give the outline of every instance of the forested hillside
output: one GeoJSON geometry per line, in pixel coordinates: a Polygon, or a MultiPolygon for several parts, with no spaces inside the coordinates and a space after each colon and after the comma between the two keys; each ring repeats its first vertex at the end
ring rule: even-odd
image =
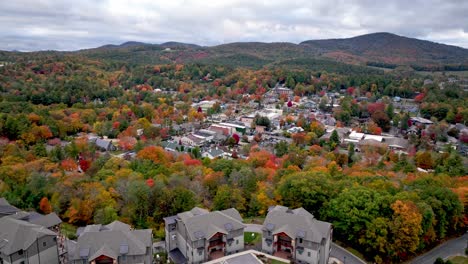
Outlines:
{"type": "MultiPolygon", "coordinates": [[[[309,40],[299,44],[287,43],[267,43],[255,42],[231,43],[208,47],[204,47],[193,44],[170,42],[159,44],[151,44],[139,42],[127,42],[120,45],[106,45],[98,48],[69,52],[61,52],[61,54],[71,54],[84,56],[93,59],[103,59],[143,65],[148,64],[181,63],[201,63],[258,68],[275,64],[284,64],[290,60],[315,59],[364,66],[375,66],[387,68],[395,68],[399,66],[410,66],[416,70],[427,71],[450,70],[459,71],[468,69],[468,50],[463,48],[385,33],[375,33],[344,39],[309,40]]],[[[0,61],[8,61],[8,58],[27,57],[29,55],[16,52],[0,52],[0,61]]],[[[60,52],[40,52],[31,54],[35,56],[52,54],[56,54],[60,52]]]]}

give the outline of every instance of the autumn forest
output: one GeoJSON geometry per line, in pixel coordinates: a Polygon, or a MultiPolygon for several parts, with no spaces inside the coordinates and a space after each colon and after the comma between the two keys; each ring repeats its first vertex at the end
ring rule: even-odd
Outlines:
{"type": "MultiPolygon", "coordinates": [[[[0,72],[0,195],[19,208],[36,210],[45,213],[55,211],[71,230],[92,223],[106,224],[118,219],[138,228],[152,228],[157,239],[164,239],[163,218],[199,206],[213,210],[236,207],[245,219],[256,219],[264,217],[269,206],[277,204],[293,207],[303,207],[319,219],[333,223],[333,239],[358,250],[370,261],[379,263],[400,262],[409,259],[466,230],[468,220],[466,216],[468,183],[466,154],[459,151],[468,141],[468,135],[457,129],[456,124],[468,124],[467,93],[455,82],[446,82],[447,76],[425,75],[404,68],[386,72],[370,67],[350,66],[322,61],[300,61],[264,66],[251,65],[248,57],[239,57],[239,67],[213,61],[178,63],[131,63],[108,58],[93,58],[82,55],[45,53],[5,57],[0,72]],[[280,127],[301,127],[304,131],[282,134],[287,140],[269,146],[261,133],[238,133],[220,144],[234,151],[231,157],[210,159],[201,155],[202,149],[196,147],[188,151],[166,151],[164,143],[179,135],[183,124],[205,128],[212,116],[223,114],[229,119],[240,116],[246,108],[261,108],[264,95],[279,84],[294,91],[291,100],[281,97],[277,105],[285,110],[279,122],[280,127]],[[318,109],[336,119],[336,127],[352,127],[355,131],[376,135],[393,132],[401,134],[413,125],[409,119],[417,115],[433,121],[433,125],[404,137],[410,145],[406,154],[378,145],[361,146],[358,152],[353,144],[344,143],[336,132],[326,141],[327,127],[308,111],[294,112],[289,109],[303,97],[318,98],[318,109]],[[89,135],[113,140],[116,150],[104,151],[89,140],[89,135]],[[192,107],[192,103],[213,99],[217,103],[207,111],[192,107]],[[394,98],[411,101],[417,112],[397,108],[394,98]],[[462,145],[455,149],[449,144],[451,137],[462,145]],[[329,93],[340,94],[330,103],[329,93]],[[440,82],[445,82],[444,89],[439,89],[440,82]]],[[[257,117],[251,126],[273,127],[269,120],[257,117]]]]}

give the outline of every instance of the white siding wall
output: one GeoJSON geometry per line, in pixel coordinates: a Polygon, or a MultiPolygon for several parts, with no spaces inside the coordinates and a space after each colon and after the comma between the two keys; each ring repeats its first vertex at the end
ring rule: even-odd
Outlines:
{"type": "Polygon", "coordinates": [[[205,250],[203,249],[201,253],[201,255],[199,255],[198,250],[195,248],[194,250],[189,244],[189,250],[191,251],[190,253],[190,257],[192,261],[191,263],[200,263],[205,261],[205,250]],[[192,251],[193,253],[193,258],[192,255],[192,251]]]}
{"type": "Polygon", "coordinates": [[[29,264],[39,264],[39,257],[37,254],[33,256],[29,256],[28,261],[29,264]]]}
{"type": "Polygon", "coordinates": [[[185,239],[178,233],[177,234],[177,245],[182,254],[188,259],[189,258],[187,254],[187,244],[185,239]]]}
{"type": "Polygon", "coordinates": [[[269,247],[267,243],[266,244],[266,239],[262,237],[262,250],[267,253],[272,254],[273,252],[273,241],[269,247]]]}
{"type": "Polygon", "coordinates": [[[318,255],[319,252],[311,249],[305,248],[301,255],[297,250],[296,252],[296,259],[306,263],[313,264],[318,264],[317,259],[318,261],[319,256],[318,255]],[[310,256],[309,258],[309,254],[310,252],[310,256]]]}
{"type": "Polygon", "coordinates": [[[234,237],[234,240],[230,246],[227,242],[226,245],[226,251],[230,253],[231,254],[236,253],[237,250],[239,252],[244,250],[244,236],[243,234],[240,236],[234,237]]]}
{"type": "Polygon", "coordinates": [[[330,247],[331,239],[327,239],[326,243],[325,244],[324,248],[321,249],[321,255],[320,264],[327,264],[328,262],[330,251],[330,247]]]}
{"type": "Polygon", "coordinates": [[[54,246],[40,252],[40,258],[41,264],[43,263],[52,264],[58,264],[59,262],[58,254],[58,250],[57,246],[54,246]]]}

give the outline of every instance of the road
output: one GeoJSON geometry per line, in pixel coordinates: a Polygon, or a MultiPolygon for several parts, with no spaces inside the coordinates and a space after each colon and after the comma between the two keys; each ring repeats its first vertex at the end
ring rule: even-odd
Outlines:
{"type": "Polygon", "coordinates": [[[448,241],[440,245],[428,252],[416,258],[408,263],[415,264],[433,264],[438,257],[445,259],[451,256],[456,255],[464,255],[466,249],[468,245],[468,232],[462,236],[448,241]]]}
{"type": "Polygon", "coordinates": [[[336,258],[345,264],[364,264],[367,262],[365,262],[358,257],[353,254],[345,249],[334,243],[332,243],[332,249],[330,255],[330,257],[332,257],[336,258]]]}
{"type": "MultiPolygon", "coordinates": [[[[330,257],[332,257],[336,258],[341,261],[345,264],[363,264],[367,263],[365,262],[350,252],[334,243],[332,243],[332,251],[331,249],[330,257]]],[[[262,233],[262,225],[254,224],[246,224],[245,232],[251,232],[262,233]]]]}

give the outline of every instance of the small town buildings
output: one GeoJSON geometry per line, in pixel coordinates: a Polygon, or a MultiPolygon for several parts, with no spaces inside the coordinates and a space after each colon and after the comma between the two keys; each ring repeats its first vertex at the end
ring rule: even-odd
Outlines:
{"type": "Polygon", "coordinates": [[[152,235],[152,229],[139,230],[133,229],[128,225],[119,221],[115,221],[107,225],[89,225],[83,228],[79,228],[77,232],[78,238],[76,242],[69,243],[69,263],[74,264],[80,264],[84,263],[89,264],[112,263],[138,264],[142,263],[147,264],[153,264],[152,235]]]}
{"type": "Polygon", "coordinates": [[[287,132],[291,133],[295,133],[304,132],[304,129],[301,127],[300,127],[294,126],[296,127],[292,127],[287,130],[287,132]]]}
{"type": "Polygon", "coordinates": [[[432,121],[421,117],[411,117],[410,119],[413,124],[416,125],[432,125],[433,123],[432,121]]]}
{"type": "Polygon", "coordinates": [[[49,264],[59,264],[59,252],[56,237],[56,233],[40,225],[34,224],[8,216],[0,218],[0,263],[26,263],[49,264]]]}
{"type": "Polygon", "coordinates": [[[176,137],[176,141],[177,140],[183,145],[193,147],[199,147],[203,146],[206,141],[202,138],[194,136],[193,134],[188,134],[190,135],[183,136],[177,139],[176,137]]]}
{"type": "Polygon", "coordinates": [[[201,208],[196,207],[189,211],[165,218],[166,248],[169,257],[175,264],[184,263],[200,263],[224,256],[243,251],[244,247],[244,230],[245,226],[242,222],[242,218],[237,210],[233,208],[220,211],[216,211],[210,212],[201,208]]]}
{"type": "Polygon", "coordinates": [[[202,152],[202,157],[205,158],[205,157],[210,159],[221,158],[225,156],[226,154],[223,150],[217,147],[213,148],[210,148],[205,151],[202,152]]]}
{"type": "Polygon", "coordinates": [[[99,150],[104,151],[114,151],[118,148],[113,144],[113,140],[112,140],[105,138],[101,138],[94,135],[93,134],[89,134],[88,137],[88,142],[94,144],[99,150]]]}
{"type": "Polygon", "coordinates": [[[193,103],[191,106],[197,110],[200,108],[202,111],[203,112],[205,113],[217,103],[218,102],[214,100],[208,101],[209,100],[205,100],[197,103],[193,103]]]}
{"type": "Polygon", "coordinates": [[[236,132],[242,134],[246,133],[246,131],[247,127],[241,122],[223,122],[218,124],[221,126],[228,127],[234,129],[235,131],[236,132]]]}
{"type": "Polygon", "coordinates": [[[302,208],[298,208],[293,210],[283,206],[273,206],[269,208],[268,213],[263,225],[262,251],[269,254],[286,258],[291,258],[296,263],[323,264],[327,264],[329,257],[331,247],[332,233],[332,224],[315,219],[313,215],[302,208]]]}

